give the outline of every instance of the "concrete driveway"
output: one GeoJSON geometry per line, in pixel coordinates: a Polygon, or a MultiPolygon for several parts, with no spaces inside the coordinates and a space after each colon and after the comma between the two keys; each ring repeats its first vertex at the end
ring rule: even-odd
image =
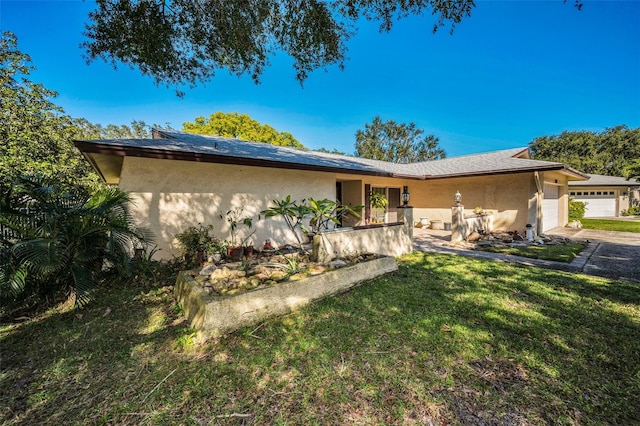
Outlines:
{"type": "Polygon", "coordinates": [[[555,228],[545,233],[564,236],[576,240],[586,240],[597,244],[595,249],[586,260],[581,272],[587,274],[616,279],[623,279],[640,283],[640,233],[634,233],[583,229],[555,228]]]}

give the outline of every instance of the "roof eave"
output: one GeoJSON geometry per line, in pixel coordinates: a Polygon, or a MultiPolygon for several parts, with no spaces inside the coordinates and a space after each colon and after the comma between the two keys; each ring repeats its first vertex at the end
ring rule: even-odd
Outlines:
{"type": "Polygon", "coordinates": [[[585,180],[588,178],[580,173],[562,164],[552,164],[547,166],[540,166],[520,168],[515,169],[513,168],[487,171],[469,172],[447,174],[435,175],[425,175],[424,179],[433,179],[456,178],[474,176],[487,176],[520,173],[527,173],[545,171],[557,171],[579,178],[576,180],[585,180]]]}
{"type": "MultiPolygon", "coordinates": [[[[124,157],[128,156],[146,158],[214,163],[240,165],[271,168],[282,168],[296,170],[313,171],[388,177],[394,177],[393,173],[379,170],[359,170],[348,168],[322,166],[309,164],[278,161],[241,157],[221,155],[197,153],[181,151],[171,151],[158,149],[131,147],[122,145],[106,144],[76,140],[75,145],[91,163],[98,173],[102,176],[100,169],[95,161],[91,160],[87,154],[93,153],[98,154],[106,154],[124,157]]],[[[416,175],[411,177],[415,179],[416,175]]]]}

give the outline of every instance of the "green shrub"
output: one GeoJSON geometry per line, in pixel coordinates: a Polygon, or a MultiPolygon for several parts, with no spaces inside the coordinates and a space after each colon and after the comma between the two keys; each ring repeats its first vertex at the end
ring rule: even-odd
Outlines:
{"type": "Polygon", "coordinates": [[[212,234],[213,230],[213,225],[203,225],[199,223],[198,226],[191,226],[175,236],[179,243],[181,252],[185,262],[190,267],[199,266],[203,259],[204,253],[214,247],[222,246],[218,238],[212,234]]]}
{"type": "Polygon", "coordinates": [[[576,201],[570,197],[569,202],[569,220],[578,220],[584,218],[586,207],[586,203],[584,202],[576,201]]]}
{"type": "Polygon", "coordinates": [[[621,211],[622,216],[640,216],[640,207],[636,206],[632,206],[628,208],[630,209],[622,210],[622,213],[621,211]]]}

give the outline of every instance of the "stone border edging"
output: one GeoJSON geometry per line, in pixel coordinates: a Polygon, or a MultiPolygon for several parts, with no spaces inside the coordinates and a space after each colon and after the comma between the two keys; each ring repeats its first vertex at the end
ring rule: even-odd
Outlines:
{"type": "Polygon", "coordinates": [[[582,272],[587,262],[599,245],[599,243],[591,242],[569,263],[538,259],[528,258],[512,255],[487,252],[473,250],[439,246],[436,248],[429,244],[423,244],[419,241],[414,241],[414,248],[419,251],[437,253],[453,254],[458,255],[475,258],[512,263],[524,266],[533,266],[570,272],[582,272]]]}

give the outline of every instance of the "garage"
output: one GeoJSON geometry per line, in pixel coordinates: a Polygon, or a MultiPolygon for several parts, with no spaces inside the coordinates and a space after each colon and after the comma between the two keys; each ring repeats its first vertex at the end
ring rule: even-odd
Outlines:
{"type": "Polygon", "coordinates": [[[559,226],[559,186],[545,183],[544,185],[542,209],[542,224],[543,222],[542,230],[543,232],[556,227],[559,226]]]}
{"type": "Polygon", "coordinates": [[[616,217],[617,207],[617,199],[615,191],[571,191],[570,196],[573,200],[586,203],[584,218],[605,217],[616,217]]]}

